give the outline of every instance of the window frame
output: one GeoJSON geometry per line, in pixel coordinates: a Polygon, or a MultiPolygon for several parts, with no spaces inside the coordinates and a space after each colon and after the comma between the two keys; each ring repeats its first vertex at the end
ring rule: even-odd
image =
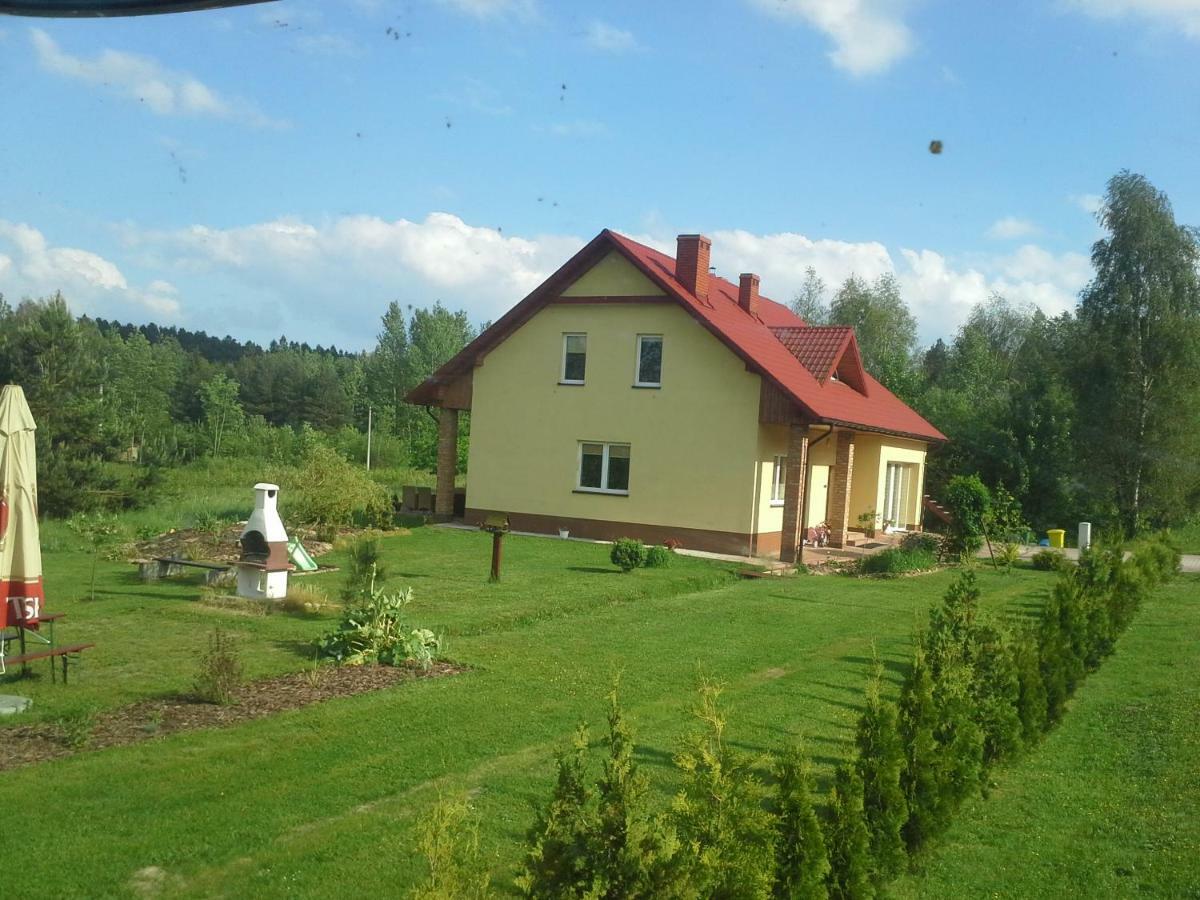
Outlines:
{"type": "Polygon", "coordinates": [[[781,507],[785,504],[784,494],[786,479],[786,472],[787,454],[775,454],[773,458],[773,465],[770,502],[771,507],[781,507]]]}
{"type": "Polygon", "coordinates": [[[587,332],[563,332],[559,385],[581,386],[586,384],[587,332]],[[584,341],[584,378],[577,380],[566,378],[567,371],[568,340],[574,337],[581,337],[584,341]]]}
{"type": "Polygon", "coordinates": [[[575,492],[603,494],[619,496],[629,496],[629,490],[628,486],[624,489],[613,489],[605,487],[583,486],[582,480],[583,446],[588,445],[600,445],[602,449],[602,457],[600,483],[604,486],[608,484],[610,453],[612,447],[623,447],[630,451],[626,459],[630,461],[630,469],[632,455],[630,443],[621,441],[579,440],[577,444],[577,463],[575,492]]]}
{"type": "Polygon", "coordinates": [[[633,386],[639,388],[661,388],[662,384],[663,347],[665,343],[663,334],[638,334],[635,343],[635,374],[633,386]],[[646,382],[641,380],[642,346],[645,339],[653,339],[658,341],[660,345],[659,360],[659,380],[655,382],[646,382]]]}

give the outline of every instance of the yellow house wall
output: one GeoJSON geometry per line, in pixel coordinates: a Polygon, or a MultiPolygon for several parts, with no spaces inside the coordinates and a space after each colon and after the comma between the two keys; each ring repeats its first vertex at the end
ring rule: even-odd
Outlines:
{"type": "MultiPolygon", "coordinates": [[[[750,532],[756,509],[756,470],[761,470],[758,421],[759,377],[681,308],[671,303],[623,304],[550,304],[491,351],[474,373],[467,503],[472,508],[745,533],[750,532]],[[579,441],[623,442],[631,445],[629,496],[577,492],[579,441]],[[662,388],[633,389],[637,334],[660,334],[664,336],[662,388]],[[586,385],[560,385],[564,332],[587,333],[586,385]]],[[[598,277],[579,290],[612,294],[614,288],[635,289],[618,266],[607,267],[608,280],[598,277]]]]}
{"type": "Polygon", "coordinates": [[[664,292],[616,251],[612,251],[581,276],[566,289],[561,292],[561,296],[662,296],[664,292]]]}
{"type": "MultiPolygon", "coordinates": [[[[783,504],[771,501],[774,460],[775,455],[786,455],[788,447],[789,427],[781,425],[761,425],[760,429],[758,483],[757,525],[755,531],[763,533],[781,531],[783,526],[783,504]]],[[[834,437],[813,446],[812,442],[820,438],[828,432],[827,426],[809,429],[810,448],[808,462],[810,466],[832,466],[834,461],[834,437]]],[[[806,500],[806,526],[817,525],[824,517],[824,509],[810,509],[806,500]]]]}
{"type": "MultiPolygon", "coordinates": [[[[850,525],[857,528],[857,516],[872,510],[878,512],[882,510],[884,502],[886,469],[889,462],[914,464],[916,468],[904,522],[896,523],[913,529],[921,523],[921,506],[927,445],[921,442],[871,433],[857,433],[855,444],[855,460],[851,493],[850,525]]],[[[876,525],[882,526],[881,519],[877,518],[876,525]]]]}

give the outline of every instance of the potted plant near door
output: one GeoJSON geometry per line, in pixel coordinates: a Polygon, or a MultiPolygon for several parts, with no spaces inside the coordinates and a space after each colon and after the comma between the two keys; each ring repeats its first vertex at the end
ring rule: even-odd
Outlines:
{"type": "Polygon", "coordinates": [[[876,534],[876,524],[878,516],[875,510],[871,510],[860,514],[857,518],[857,522],[867,538],[874,538],[876,534]]]}

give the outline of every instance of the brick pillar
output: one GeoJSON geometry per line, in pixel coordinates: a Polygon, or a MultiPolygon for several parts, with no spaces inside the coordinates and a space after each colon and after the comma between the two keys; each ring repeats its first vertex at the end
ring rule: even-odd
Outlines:
{"type": "Polygon", "coordinates": [[[803,538],[803,517],[805,476],[807,468],[808,428],[806,424],[791,424],[790,429],[788,450],[784,476],[784,500],[780,555],[781,562],[792,563],[796,561],[798,548],[803,538]]]}
{"type": "Polygon", "coordinates": [[[444,407],[439,410],[437,465],[437,477],[434,507],[435,515],[448,518],[453,515],[454,493],[457,462],[458,410],[444,407]]]}
{"type": "Polygon", "coordinates": [[[845,547],[848,536],[850,498],[853,474],[854,448],[854,433],[850,431],[839,431],[836,436],[835,462],[831,472],[831,482],[829,490],[829,516],[827,520],[831,530],[830,544],[835,547],[845,547]]]}

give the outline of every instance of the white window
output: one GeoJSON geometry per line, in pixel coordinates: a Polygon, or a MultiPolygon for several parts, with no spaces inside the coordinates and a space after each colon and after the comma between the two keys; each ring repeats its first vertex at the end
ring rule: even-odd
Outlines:
{"type": "Polygon", "coordinates": [[[587,336],[583,333],[564,334],[563,349],[563,359],[561,383],[566,384],[584,384],[585,377],[587,336]]]}
{"type": "Polygon", "coordinates": [[[622,494],[628,494],[630,461],[630,445],[598,442],[579,442],[579,474],[577,488],[582,491],[622,494]]]}
{"type": "Polygon", "coordinates": [[[661,335],[639,335],[637,339],[637,364],[635,386],[640,387],[661,387],[661,380],[663,339],[661,335]]]}
{"type": "Polygon", "coordinates": [[[782,455],[775,455],[774,460],[772,483],[771,504],[775,506],[783,505],[784,501],[785,474],[786,468],[786,456],[782,455]]]}

